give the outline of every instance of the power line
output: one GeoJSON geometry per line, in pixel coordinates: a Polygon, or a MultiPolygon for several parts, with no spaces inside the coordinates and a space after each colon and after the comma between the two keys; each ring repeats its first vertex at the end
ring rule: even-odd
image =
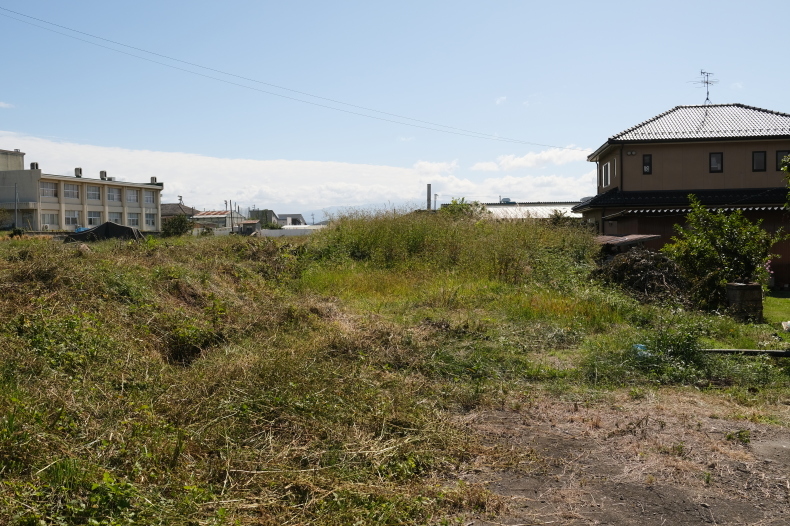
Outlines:
{"type": "Polygon", "coordinates": [[[0,15],[53,33],[129,56],[198,76],[298,102],[372,119],[439,132],[474,138],[568,150],[587,151],[586,149],[557,146],[514,139],[445,125],[413,118],[344,102],[273,84],[179,59],[105,38],[35,17],[0,6],[0,10],[102,41],[183,64],[243,80],[268,86],[329,102],[422,124],[415,124],[386,118],[318,103],[269,91],[198,72],[121,50],[43,26],[2,13],[0,15]]]}

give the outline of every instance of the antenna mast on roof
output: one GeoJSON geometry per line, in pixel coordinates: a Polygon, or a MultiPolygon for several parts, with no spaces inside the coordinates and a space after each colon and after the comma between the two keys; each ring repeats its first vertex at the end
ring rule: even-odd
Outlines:
{"type": "Polygon", "coordinates": [[[709,97],[709,89],[711,85],[718,83],[718,80],[710,78],[715,73],[707,72],[701,69],[700,74],[702,79],[694,82],[695,84],[704,85],[706,89],[706,99],[704,103],[706,105],[710,105],[712,103],[709,97]]]}

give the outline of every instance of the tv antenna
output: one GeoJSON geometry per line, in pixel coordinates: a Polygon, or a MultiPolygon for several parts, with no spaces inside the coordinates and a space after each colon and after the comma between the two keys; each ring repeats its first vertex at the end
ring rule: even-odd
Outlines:
{"type": "Polygon", "coordinates": [[[709,97],[709,90],[710,86],[718,83],[718,79],[713,79],[711,78],[714,73],[708,72],[701,70],[700,73],[702,79],[698,81],[694,81],[695,84],[704,85],[706,90],[706,99],[704,103],[706,105],[710,105],[712,103],[709,97]]]}

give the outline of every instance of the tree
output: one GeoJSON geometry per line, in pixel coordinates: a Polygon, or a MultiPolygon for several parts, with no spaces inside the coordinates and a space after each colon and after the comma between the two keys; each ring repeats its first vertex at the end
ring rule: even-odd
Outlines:
{"type": "Polygon", "coordinates": [[[686,278],[692,283],[692,298],[699,307],[716,308],[726,306],[726,284],[732,282],[757,282],[767,286],[770,259],[778,257],[770,252],[773,244],[788,238],[781,230],[772,235],[761,227],[761,221],[754,223],[745,218],[739,209],[728,214],[721,210],[711,211],[705,208],[693,195],[689,195],[691,210],[687,217],[688,227],[675,226],[678,235],[672,238],[673,243],[667,245],[661,250],[677,262],[686,278]]]}
{"type": "Polygon", "coordinates": [[[162,235],[165,237],[172,237],[185,235],[193,229],[192,223],[186,215],[180,214],[167,219],[162,223],[162,235]]]}
{"type": "Polygon", "coordinates": [[[456,219],[465,218],[479,219],[490,214],[486,207],[477,201],[468,202],[463,198],[453,198],[450,204],[444,205],[439,209],[439,213],[456,219]]]}

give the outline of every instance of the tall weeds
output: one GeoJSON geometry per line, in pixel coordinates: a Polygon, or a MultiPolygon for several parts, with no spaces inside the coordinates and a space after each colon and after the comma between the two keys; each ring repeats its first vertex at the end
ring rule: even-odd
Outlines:
{"type": "Polygon", "coordinates": [[[348,258],[353,260],[369,262],[374,266],[384,268],[407,268],[422,266],[438,271],[452,270],[470,275],[481,276],[513,283],[536,282],[563,282],[576,277],[578,268],[587,268],[597,250],[590,232],[576,225],[555,226],[541,220],[511,221],[496,221],[484,218],[457,216],[442,213],[353,211],[335,218],[330,227],[321,232],[311,241],[310,249],[318,259],[348,258]]]}

